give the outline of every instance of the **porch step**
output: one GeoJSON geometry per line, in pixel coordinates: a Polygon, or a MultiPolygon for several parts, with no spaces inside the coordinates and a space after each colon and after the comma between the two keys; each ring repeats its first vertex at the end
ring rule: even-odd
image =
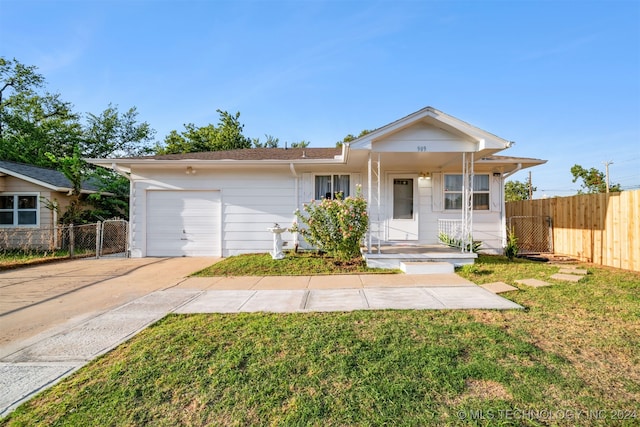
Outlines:
{"type": "Polygon", "coordinates": [[[434,262],[429,261],[425,262],[400,262],[400,269],[406,274],[443,274],[454,273],[454,268],[453,264],[446,262],[434,262]]]}

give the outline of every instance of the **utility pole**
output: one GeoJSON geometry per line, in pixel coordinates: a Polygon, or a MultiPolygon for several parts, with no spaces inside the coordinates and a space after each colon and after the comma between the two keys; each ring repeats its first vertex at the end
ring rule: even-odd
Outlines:
{"type": "Polygon", "coordinates": [[[531,171],[529,171],[528,178],[528,200],[532,200],[532,178],[531,171]]]}
{"type": "Polygon", "coordinates": [[[603,162],[605,166],[605,175],[606,189],[606,193],[609,193],[609,165],[614,163],[612,162],[614,161],[606,161],[608,162],[603,162]]]}

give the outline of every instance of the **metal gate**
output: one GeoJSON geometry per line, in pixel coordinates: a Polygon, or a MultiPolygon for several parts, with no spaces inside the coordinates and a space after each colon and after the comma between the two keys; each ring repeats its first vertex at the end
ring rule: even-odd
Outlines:
{"type": "Polygon", "coordinates": [[[507,223],[507,231],[513,232],[517,238],[517,244],[519,249],[519,253],[523,254],[542,253],[553,253],[552,224],[552,219],[548,216],[513,216],[508,218],[507,223]]]}
{"type": "Polygon", "coordinates": [[[128,222],[125,220],[106,220],[98,224],[98,238],[96,246],[96,257],[115,256],[128,257],[129,253],[128,249],[128,222]]]}

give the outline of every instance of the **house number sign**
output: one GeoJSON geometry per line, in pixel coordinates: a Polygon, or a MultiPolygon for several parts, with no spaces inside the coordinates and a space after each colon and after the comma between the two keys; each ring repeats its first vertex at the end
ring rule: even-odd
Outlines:
{"type": "Polygon", "coordinates": [[[427,151],[427,146],[425,145],[421,145],[423,146],[417,146],[417,152],[427,152],[428,150],[427,151]]]}

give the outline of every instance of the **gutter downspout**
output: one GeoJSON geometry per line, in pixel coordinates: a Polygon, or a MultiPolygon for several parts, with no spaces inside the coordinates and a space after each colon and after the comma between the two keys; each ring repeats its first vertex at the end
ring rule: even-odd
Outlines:
{"type": "MultiPolygon", "coordinates": [[[[290,170],[294,178],[295,190],[295,210],[299,209],[300,204],[299,201],[299,176],[296,171],[292,161],[289,165],[290,170]]],[[[299,243],[299,237],[298,233],[294,233],[294,248],[297,250],[299,243]]],[[[294,225],[297,221],[297,218],[295,216],[293,221],[294,225]]]]}

